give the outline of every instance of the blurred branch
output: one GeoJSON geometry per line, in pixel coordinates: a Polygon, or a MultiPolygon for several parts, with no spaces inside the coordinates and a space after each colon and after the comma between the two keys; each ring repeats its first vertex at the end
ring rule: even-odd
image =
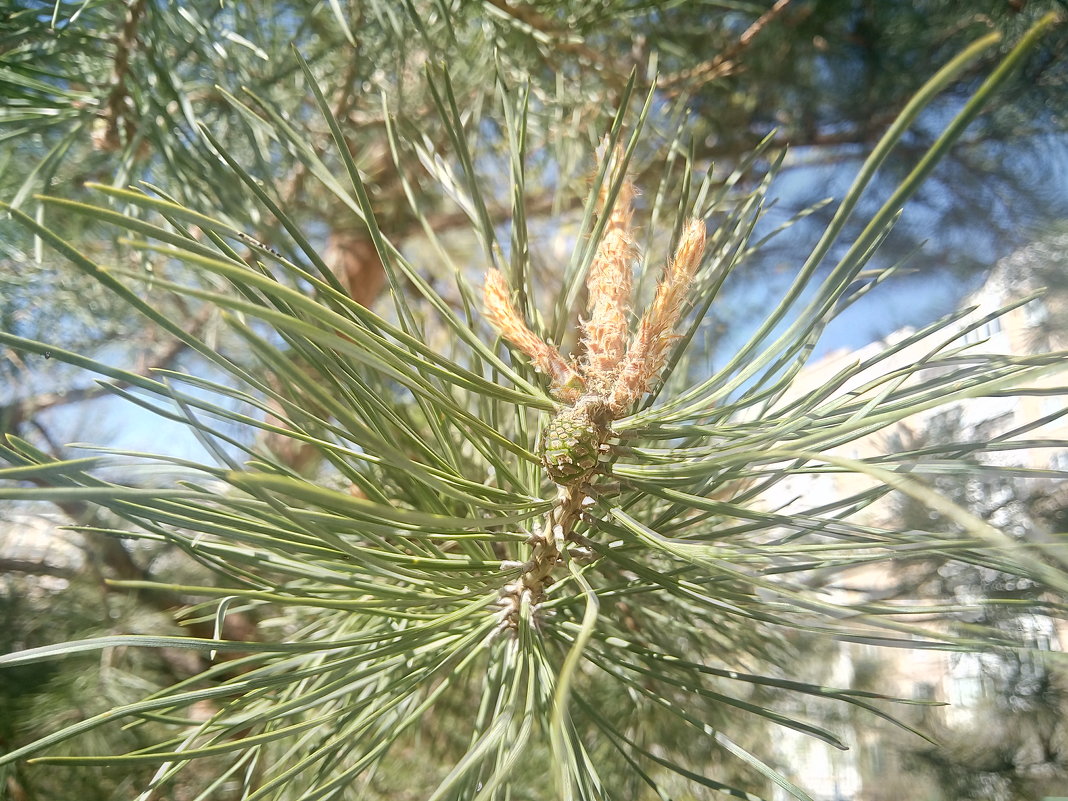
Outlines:
{"type": "Polygon", "coordinates": [[[62,452],[62,445],[54,437],[49,429],[41,423],[38,419],[34,418],[27,421],[28,425],[35,429],[48,445],[51,451],[56,454],[62,452]]]}
{"type": "Polygon", "coordinates": [[[738,58],[764,29],[781,14],[789,4],[791,0],[778,0],[775,4],[748,27],[733,45],[711,59],[695,66],[663,77],[657,82],[658,88],[669,92],[672,97],[684,91],[691,91],[705,84],[735,72],[739,67],[738,58]]]}
{"type": "MultiPolygon", "coordinates": [[[[110,394],[110,388],[125,388],[130,385],[127,381],[106,382],[90,387],[74,388],[53,392],[43,393],[27,398],[17,399],[0,407],[0,432],[11,432],[23,424],[32,424],[34,418],[42,412],[58,407],[95,399],[110,394]]],[[[142,364],[133,372],[144,377],[150,376],[154,368],[169,368],[187,348],[186,344],[178,340],[173,340],[154,353],[149,354],[142,359],[142,364]]],[[[190,330],[195,333],[204,325],[211,312],[210,307],[205,307],[190,323],[190,330]]]]}
{"type": "Polygon", "coordinates": [[[126,80],[129,71],[130,57],[137,44],[138,28],[146,6],[145,0],[134,0],[129,5],[122,29],[117,39],[113,63],[112,86],[104,107],[104,114],[107,125],[103,138],[98,144],[102,149],[117,150],[123,147],[123,133],[127,142],[132,138],[136,129],[136,122],[127,116],[127,111],[133,111],[126,80]],[[120,131],[120,126],[124,123],[124,130],[120,131]]]}
{"type": "Polygon", "coordinates": [[[45,575],[63,578],[70,578],[76,574],[76,570],[62,567],[42,561],[24,559],[0,557],[0,573],[21,573],[31,575],[45,575]]]}
{"type": "MultiPolygon", "coordinates": [[[[30,425],[37,429],[57,454],[62,449],[35,417],[45,410],[89,400],[110,394],[109,389],[129,387],[128,382],[115,381],[96,386],[42,394],[14,401],[0,408],[0,430],[13,431],[20,425],[30,425]]],[[[94,536],[86,539],[94,558],[107,568],[110,576],[125,580],[152,581],[151,572],[138,564],[120,539],[107,536],[94,536]]],[[[189,346],[179,340],[171,340],[157,350],[145,355],[135,373],[148,377],[155,368],[170,367],[189,346]]],[[[30,574],[70,577],[74,572],[40,562],[9,558],[0,560],[0,572],[20,572],[30,574]]],[[[164,612],[183,607],[185,601],[176,593],[161,589],[140,589],[135,591],[149,604],[164,612]]],[[[55,503],[69,519],[80,525],[95,525],[97,515],[87,503],[77,501],[55,503]]],[[[231,639],[247,639],[255,636],[255,623],[246,615],[232,614],[227,617],[224,636],[231,639]]],[[[193,636],[214,637],[214,623],[192,623],[187,628],[193,636]]],[[[211,307],[205,307],[189,322],[189,329],[195,333],[203,327],[212,312],[211,307]]],[[[41,487],[54,486],[43,478],[32,482],[41,487]]],[[[108,585],[108,592],[118,591],[108,585]]]]}
{"type": "Polygon", "coordinates": [[[520,4],[514,5],[504,0],[485,0],[486,3],[496,8],[508,16],[553,40],[553,46],[558,50],[580,56],[595,65],[608,71],[603,74],[606,79],[619,75],[618,64],[610,62],[605,56],[580,41],[576,42],[572,32],[560,28],[529,5],[520,4]]]}

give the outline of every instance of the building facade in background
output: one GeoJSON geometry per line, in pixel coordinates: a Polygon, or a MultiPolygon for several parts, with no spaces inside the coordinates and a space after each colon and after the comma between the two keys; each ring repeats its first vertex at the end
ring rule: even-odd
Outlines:
{"type": "MultiPolygon", "coordinates": [[[[847,713],[834,729],[855,745],[844,753],[792,731],[778,731],[785,763],[796,767],[797,780],[820,801],[894,801],[917,798],[939,801],[993,801],[1068,796],[1068,737],[1061,695],[1068,695],[1043,659],[1027,653],[968,653],[930,649],[894,649],[842,642],[834,656],[822,655],[823,680],[834,686],[847,686],[949,705],[887,708],[940,742],[938,747],[863,713],[847,713]],[[940,745],[951,750],[952,758],[938,757],[940,745]]],[[[977,398],[929,409],[831,452],[838,456],[861,460],[944,442],[1029,440],[1034,446],[971,455],[978,462],[1020,468],[1018,480],[996,483],[977,480],[959,489],[958,503],[1020,540],[1063,531],[1068,499],[1068,401],[1065,366],[1051,359],[1049,368],[1029,385],[1035,394],[977,398]]],[[[976,354],[993,354],[1011,359],[1061,350],[1068,344],[1068,234],[1024,248],[998,264],[981,287],[961,305],[972,310],[949,327],[922,338],[845,383],[839,393],[851,393],[897,369],[908,375],[903,381],[923,382],[941,367],[915,371],[935,350],[956,351],[961,365],[976,354]]],[[[962,602],[972,601],[983,591],[979,583],[996,575],[953,576],[932,563],[920,565],[903,560],[900,565],[828,574],[828,590],[844,603],[873,599],[929,597],[926,586],[955,589],[962,602]]],[[[858,350],[835,351],[806,367],[796,381],[790,397],[798,397],[826,385],[844,370],[915,337],[916,330],[907,327],[858,350]]],[[[861,492],[875,484],[859,473],[828,473],[798,475],[775,490],[774,507],[789,498],[804,498],[803,509],[861,492]]],[[[1068,627],[1056,618],[1028,615],[1004,622],[1039,650],[1061,651],[1068,642],[1068,627]]],[[[864,521],[876,525],[897,516],[923,513],[894,492],[860,512],[864,521]]],[[[933,518],[916,526],[936,531],[939,521],[933,518]]],[[[996,586],[1010,596],[1014,589],[1010,581],[996,586]]],[[[924,473],[924,480],[937,486],[936,473],[924,473]]],[[[1041,592],[1020,582],[1018,592],[1041,592]]]]}

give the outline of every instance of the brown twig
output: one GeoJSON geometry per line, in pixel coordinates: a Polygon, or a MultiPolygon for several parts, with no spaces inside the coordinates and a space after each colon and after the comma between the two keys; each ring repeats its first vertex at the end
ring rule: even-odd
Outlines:
{"type": "Polygon", "coordinates": [[[119,150],[124,144],[124,136],[127,143],[131,140],[136,130],[136,122],[127,114],[132,110],[127,83],[131,54],[137,46],[138,28],[147,4],[146,0],[134,0],[128,7],[122,28],[116,40],[110,91],[104,104],[103,115],[106,122],[106,128],[102,138],[97,141],[97,146],[103,150],[119,150]]]}
{"type": "Polygon", "coordinates": [[[498,604],[501,608],[500,625],[502,629],[513,629],[517,627],[521,609],[525,606],[536,607],[544,600],[545,590],[552,582],[552,574],[562,558],[562,547],[575,540],[574,529],[581,516],[586,497],[585,489],[578,486],[560,486],[557,499],[552,509],[547,513],[541,532],[532,536],[530,540],[531,551],[527,562],[516,565],[524,570],[518,578],[502,587],[498,604]]]}
{"type": "Polygon", "coordinates": [[[664,76],[657,81],[658,88],[674,95],[686,89],[692,89],[730,74],[739,70],[738,57],[766,27],[782,13],[789,4],[791,0],[777,0],[774,5],[747,28],[733,45],[710,59],[691,68],[680,71],[671,75],[664,76]]]}

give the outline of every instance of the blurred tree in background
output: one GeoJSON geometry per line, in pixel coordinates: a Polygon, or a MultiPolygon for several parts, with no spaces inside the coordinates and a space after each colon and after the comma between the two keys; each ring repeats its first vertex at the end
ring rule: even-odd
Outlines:
{"type": "MultiPolygon", "coordinates": [[[[1003,32],[1002,56],[1044,12],[1063,7],[1061,2],[876,3],[836,0],[753,3],[538,2],[166,3],[138,1],[10,5],[0,12],[0,139],[3,143],[0,197],[85,248],[94,261],[155,270],[151,256],[124,248],[100,218],[41,203],[35,193],[85,201],[94,182],[119,187],[144,182],[248,235],[241,257],[251,265],[274,249],[294,262],[304,257],[280,218],[303,230],[353,300],[371,305],[386,283],[383,262],[355,201],[326,166],[335,143],[292,50],[306,58],[371,197],[379,230],[412,252],[434,254],[429,235],[469,268],[493,258],[470,232],[475,215],[465,170],[507,175],[517,126],[501,118],[493,86],[528,87],[526,137],[553,146],[529,150],[521,208],[531,229],[527,256],[548,287],[565,276],[555,256],[579,231],[591,166],[590,152],[629,95],[652,91],[653,105],[631,161],[636,183],[657,190],[640,201],[647,213],[688,191],[689,176],[715,166],[712,185],[742,194],[757,190],[777,144],[792,146],[779,177],[826,175],[826,186],[768,213],[771,223],[792,219],[826,195],[842,195],[858,166],[917,89],[967,43],[992,30],[1003,32]],[[264,196],[258,202],[220,159],[220,148],[257,179],[264,196]],[[478,164],[457,159],[459,123],[479,136],[478,164]],[[448,67],[450,96],[442,96],[441,64],[448,67]]],[[[916,198],[927,213],[916,227],[900,226],[883,257],[887,265],[937,230],[928,261],[986,266],[1064,208],[1066,38],[1043,38],[916,198]]],[[[4,220],[0,248],[0,329],[129,368],[120,388],[160,367],[221,379],[219,371],[186,343],[148,324],[99,284],[66,268],[22,228],[4,220]]],[[[106,535],[89,537],[88,566],[64,572],[66,600],[88,599],[52,614],[46,631],[33,619],[53,596],[40,588],[48,564],[8,564],[3,608],[11,623],[5,650],[103,633],[168,631],[159,613],[187,600],[179,593],[132,584],[117,592],[100,577],[197,585],[210,581],[163,543],[136,544],[106,535]]],[[[0,431],[21,435],[57,459],[89,424],[66,410],[111,393],[88,384],[67,363],[0,350],[0,431]]],[[[64,724],[71,678],[61,663],[52,672],[4,673],[1,744],[20,744],[64,724]]],[[[957,79],[911,128],[877,176],[878,187],[895,187],[978,86],[999,54],[996,48],[957,79]]],[[[78,712],[84,718],[204,669],[205,659],[163,651],[81,679],[85,686],[114,688],[78,712]]],[[[143,290],[164,314],[219,350],[242,345],[216,309],[147,283],[143,290]]],[[[426,772],[410,785],[434,787],[438,768],[460,759],[471,745],[459,734],[435,743],[440,761],[425,761],[413,743],[401,764],[426,772]]],[[[752,277],[792,257],[809,221],[823,227],[830,214],[816,209],[788,234],[759,249],[752,277]]],[[[514,186],[484,182],[482,235],[515,219],[514,186]]],[[[649,738],[711,765],[716,761],[668,716],[648,719],[649,738]]],[[[101,768],[82,797],[130,797],[154,772],[146,767],[124,777],[101,768]]],[[[14,774],[7,791],[29,798],[54,798],[69,778],[53,771],[14,774]]],[[[296,472],[316,472],[305,443],[261,432],[266,447],[296,472]]],[[[231,640],[256,639],[260,612],[250,604],[224,617],[231,640]]],[[[129,731],[132,742],[79,743],[79,752],[132,750],[154,741],[149,724],[129,731]]],[[[66,519],[89,528],[109,528],[115,521],[88,505],[64,501],[66,519]]],[[[447,270],[424,276],[454,310],[470,309],[471,299],[447,284],[447,270]]],[[[211,638],[216,622],[212,612],[196,608],[187,615],[187,632],[211,638]]],[[[744,787],[755,776],[722,760],[715,777],[744,787]]],[[[380,797],[405,798],[404,774],[383,776],[380,797]]],[[[458,715],[471,698],[460,693],[434,710],[447,730],[452,702],[458,715]]],[[[760,744],[762,728],[734,733],[745,748],[760,744]]],[[[776,690],[767,687],[747,703],[770,703],[776,690]]],[[[419,290],[402,276],[392,293],[419,290]]],[[[124,200],[124,211],[137,218],[147,210],[124,200]]],[[[786,646],[754,641],[754,652],[786,646]]],[[[713,221],[730,217],[716,206],[713,221]]]]}
{"type": "MultiPolygon", "coordinates": [[[[797,169],[821,163],[843,169],[824,173],[828,185],[804,204],[835,193],[920,84],[964,44],[993,29],[1011,40],[1058,2],[880,3],[834,0],[752,3],[539,2],[410,3],[402,11],[393,3],[155,3],[101,2],[9,5],[0,24],[1,90],[6,101],[0,127],[5,145],[4,194],[24,207],[35,190],[73,197],[88,180],[123,185],[142,180],[165,184],[180,201],[205,202],[272,244],[277,222],[256,218],[238,187],[219,180],[216,155],[197,128],[202,124],[243,163],[275,178],[266,191],[319,236],[331,263],[361,303],[375,297],[383,279],[373,249],[349,210],[307,178],[309,169],[262,132],[254,132],[226,95],[232,91],[251,108],[285,109],[285,121],[321,150],[328,135],[311,112],[292,57],[293,47],[309,61],[346,133],[351,150],[372,186],[385,231],[403,240],[428,223],[438,230],[466,224],[462,215],[446,212],[416,221],[405,203],[404,191],[431,191],[414,160],[402,176],[393,172],[384,115],[421,132],[429,159],[447,144],[425,81],[425,69],[446,62],[461,109],[477,117],[495,76],[530,81],[539,123],[574,144],[562,177],[580,173],[590,137],[605,128],[632,71],[639,90],[658,87],[649,151],[655,153],[683,119],[699,163],[716,162],[729,173],[766,134],[791,147],[797,169]]],[[[1026,239],[1028,228],[1065,209],[1065,42],[1052,37],[1034,55],[948,158],[917,201],[925,205],[924,229],[904,238],[898,252],[938,231],[935,244],[958,261],[976,258],[967,245],[977,240],[1004,253],[1026,239]]],[[[948,113],[975,89],[982,72],[978,68],[939,99],[885,168],[887,181],[898,180],[909,159],[930,146],[948,113]]],[[[24,288],[32,275],[24,254],[8,253],[19,262],[21,282],[6,288],[5,322],[49,331],[48,316],[28,312],[43,301],[24,288]]],[[[77,328],[65,312],[70,340],[105,335],[116,313],[100,298],[74,305],[93,308],[77,328]]],[[[532,185],[534,210],[545,210],[553,187],[532,185]]],[[[46,272],[34,285],[49,284],[62,304],[64,279],[46,272]]]]}

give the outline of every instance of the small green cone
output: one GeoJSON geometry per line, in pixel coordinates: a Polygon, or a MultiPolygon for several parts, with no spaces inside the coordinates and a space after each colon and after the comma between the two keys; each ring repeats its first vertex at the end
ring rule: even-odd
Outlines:
{"type": "Polygon", "coordinates": [[[572,485],[587,479],[598,467],[601,461],[601,446],[608,437],[608,429],[602,421],[603,412],[598,406],[581,403],[573,407],[566,408],[551,419],[542,432],[540,455],[543,464],[550,478],[557,484],[572,485]]]}

